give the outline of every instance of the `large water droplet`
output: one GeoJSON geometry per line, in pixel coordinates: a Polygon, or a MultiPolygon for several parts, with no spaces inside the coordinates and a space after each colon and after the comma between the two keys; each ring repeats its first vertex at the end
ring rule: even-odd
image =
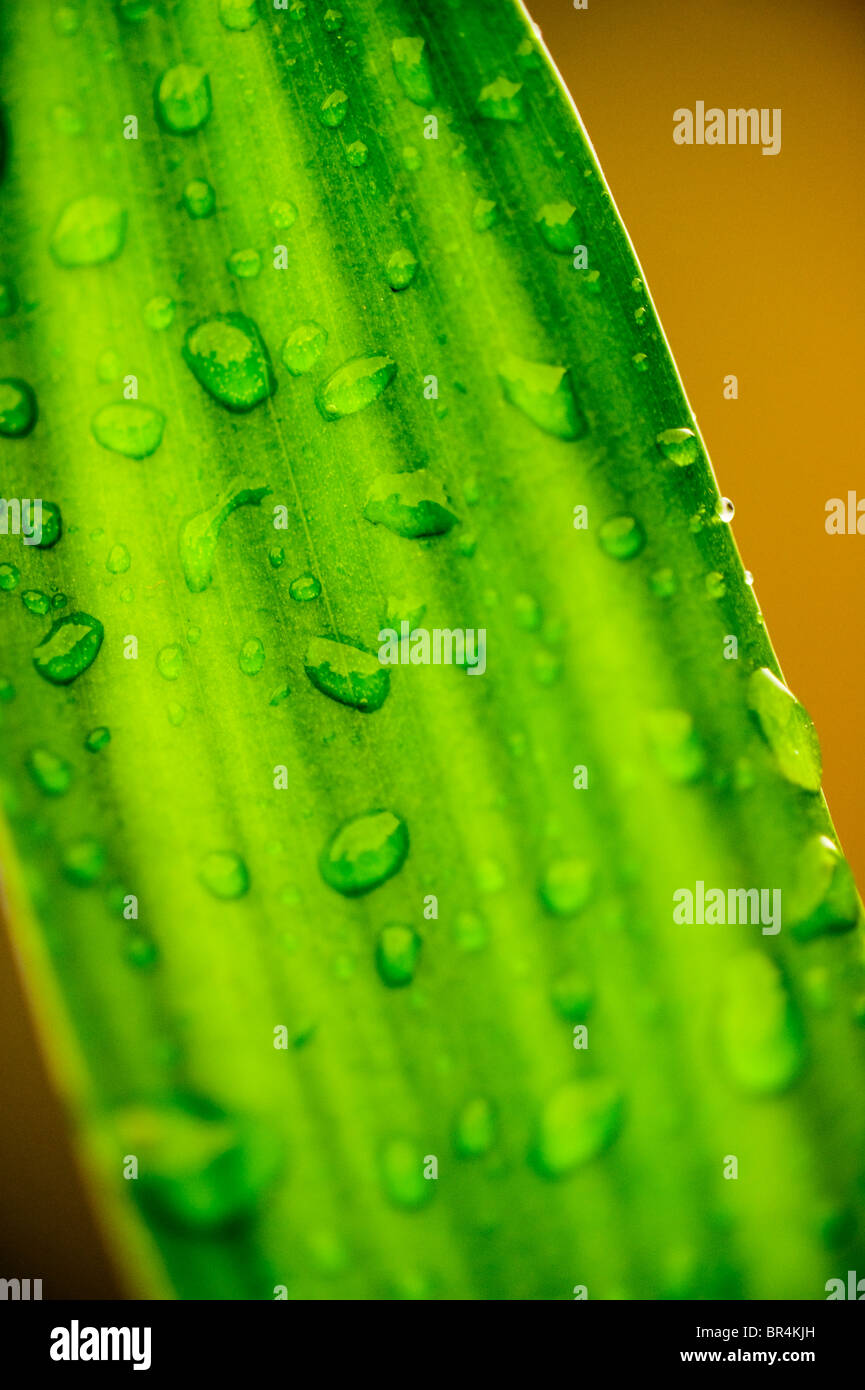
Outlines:
{"type": "Polygon", "coordinates": [[[405,96],[417,105],[428,106],[432,104],[435,98],[427,56],[425,52],[425,39],[418,37],[399,37],[392,42],[392,61],[394,73],[405,96]]]}
{"type": "Polygon", "coordinates": [[[336,701],[366,712],[371,712],[379,709],[389,693],[390,679],[389,672],[379,661],[377,657],[354,643],[345,640],[317,637],[310,642],[304,660],[305,671],[312,684],[320,691],[336,701]]]}
{"type": "Polygon", "coordinates": [[[155,408],[136,401],[125,401],[104,406],[92,419],[91,428],[94,437],[104,448],[128,457],[141,460],[153,454],[161,443],[165,424],[165,417],[155,408]]]}
{"type": "Polygon", "coordinates": [[[297,325],[285,340],[281,352],[281,360],[292,375],[299,376],[309,371],[319,359],[326,345],[328,338],[327,331],[314,322],[305,322],[297,325]]]}
{"type": "Polygon", "coordinates": [[[582,243],[582,233],[576,219],[577,209],[567,201],[544,204],[537,214],[536,221],[541,237],[549,248],[560,254],[572,254],[574,246],[582,243]]]}
{"type": "Polygon", "coordinates": [[[29,434],[35,426],[38,414],[36,396],[29,384],[18,378],[8,378],[0,380],[0,436],[11,438],[21,438],[29,434]]]}
{"type": "Polygon", "coordinates": [[[808,714],[785,685],[768,668],[763,667],[751,673],[748,679],[748,706],[756,715],[762,732],[774,755],[780,770],[787,780],[809,791],[819,791],[822,777],[822,763],[819,743],[814,726],[808,714]]]}
{"type": "Polygon", "coordinates": [[[182,1232],[211,1232],[234,1228],[254,1216],[281,1163],[280,1147],[271,1129],[245,1117],[231,1116],[208,1100],[185,1095],[181,1100],[126,1106],[113,1115],[118,1154],[134,1153],[139,1161],[139,1179],[133,1184],[136,1196],[146,1211],[161,1223],[182,1232]]]}
{"type": "Polygon", "coordinates": [[[396,363],[384,353],[352,358],[334,372],[317,391],[315,399],[319,411],[326,420],[335,420],[358,412],[377,400],[396,375],[396,363]]]}
{"type": "Polygon", "coordinates": [[[205,591],[212,582],[212,564],[221,529],[228,517],[241,505],[259,505],[263,497],[270,493],[268,486],[252,487],[243,481],[235,480],[212,507],[190,518],[182,527],[179,539],[179,552],[185,580],[190,591],[194,593],[205,591]]]}
{"type": "Polygon", "coordinates": [[[182,351],[183,358],[202,387],[217,401],[231,411],[245,412],[272,395],[277,388],[268,351],[255,322],[241,313],[215,314],[201,321],[187,331],[182,351]]]}
{"type": "Polygon", "coordinates": [[[374,524],[380,524],[401,537],[416,538],[439,535],[448,532],[458,521],[441,483],[424,468],[412,472],[380,475],[370,488],[364,508],[364,517],[374,524]]]}
{"type": "Polygon", "coordinates": [[[535,1143],[531,1156],[533,1165],[542,1176],[556,1179],[565,1176],[605,1151],[615,1141],[620,1129],[623,1111],[623,1101],[618,1087],[606,1078],[592,1077],[582,1081],[565,1084],[547,1101],[540,1116],[535,1143]]]}
{"type": "Polygon", "coordinates": [[[405,862],[409,848],[408,830],[401,818],[387,810],[376,810],[354,817],[343,823],[329,840],[319,860],[320,871],[325,882],[343,896],[356,896],[367,893],[396,874],[405,862]]]}
{"type": "Polygon", "coordinates": [[[515,84],[505,77],[501,76],[483,87],[478,97],[478,105],[481,115],[489,119],[508,122],[522,122],[525,117],[525,109],[522,94],[522,84],[515,84]]]}
{"type": "Polygon", "coordinates": [[[804,1060],[804,1048],[801,1024],[776,965],[759,951],[751,950],[738,955],[729,962],[725,970],[724,993],[720,1016],[720,1040],[725,1063],[732,1077],[745,1091],[757,1094],[775,1094],[787,1088],[798,1076],[804,1060]]]}
{"type": "Polygon", "coordinates": [[[211,851],[200,861],[199,880],[206,889],[215,897],[222,900],[235,900],[247,894],[250,883],[249,874],[244,860],[238,853],[231,851],[211,851]]]}
{"type": "Polygon", "coordinates": [[[859,904],[855,881],[850,866],[832,840],[823,834],[808,840],[798,857],[796,880],[785,914],[791,925],[793,936],[798,940],[807,941],[823,935],[833,935],[852,930],[859,918],[859,904]]]}
{"type": "Polygon", "coordinates": [[[84,612],[77,612],[60,618],[55,622],[34,650],[33,663],[37,672],[52,684],[61,685],[69,684],[86,670],[94,661],[101,647],[104,631],[102,623],[84,612]]]}
{"type": "Polygon", "coordinates": [[[26,761],[27,768],[36,785],[44,795],[55,797],[65,794],[71,783],[72,770],[68,762],[56,754],[44,748],[34,748],[28,755],[26,761]]]}
{"type": "Polygon", "coordinates": [[[72,201],[62,213],[51,239],[51,252],[58,264],[66,268],[93,266],[114,260],[122,251],[125,238],[127,214],[113,197],[93,195],[72,201]]]}
{"type": "Polygon", "coordinates": [[[422,945],[420,935],[410,926],[391,924],[381,929],[378,936],[375,955],[377,971],[384,984],[391,988],[399,988],[410,984],[413,980],[422,945]]]}
{"type": "Polygon", "coordinates": [[[505,399],[521,411],[540,429],[561,439],[572,440],[579,438],[586,432],[586,424],[575,398],[568,368],[532,362],[513,355],[506,355],[499,368],[498,376],[505,399]]]}
{"type": "Polygon", "coordinates": [[[164,129],[177,134],[189,134],[199,129],[208,119],[212,110],[212,99],[209,75],[201,67],[190,64],[180,64],[166,70],[158,82],[155,94],[155,111],[157,119],[164,129]]]}

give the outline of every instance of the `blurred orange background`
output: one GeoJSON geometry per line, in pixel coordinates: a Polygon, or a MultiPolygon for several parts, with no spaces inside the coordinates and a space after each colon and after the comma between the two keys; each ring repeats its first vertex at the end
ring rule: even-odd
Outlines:
{"type": "MultiPolygon", "coordinates": [[[[586,10],[575,10],[570,0],[530,0],[530,8],[574,97],[639,256],[723,491],[736,504],[734,530],[788,683],[815,718],[824,751],[824,787],[841,840],[861,884],[865,884],[865,825],[860,811],[859,688],[865,664],[865,609],[860,602],[865,536],[830,536],[825,531],[826,501],[857,489],[865,499],[865,392],[862,385],[865,282],[858,261],[865,234],[861,153],[865,128],[865,6],[855,0],[722,0],[684,5],[673,0],[589,0],[586,10]],[[782,108],[782,150],[776,158],[749,146],[676,146],[672,140],[673,111],[701,100],[708,106],[782,108]],[[724,376],[738,376],[739,399],[723,399],[724,376]]],[[[0,1276],[42,1277],[45,1297],[105,1298],[120,1295],[76,1176],[64,1123],[35,1049],[5,938],[0,943],[0,1047],[5,1075],[5,1117],[0,1136],[0,1276]]]]}

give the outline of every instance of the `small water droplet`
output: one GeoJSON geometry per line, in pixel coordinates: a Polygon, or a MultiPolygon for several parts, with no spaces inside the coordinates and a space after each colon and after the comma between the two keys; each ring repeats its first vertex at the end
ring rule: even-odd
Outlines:
{"type": "Polygon", "coordinates": [[[392,924],[381,929],[378,935],[375,954],[376,968],[383,983],[391,988],[404,987],[412,982],[421,950],[421,937],[411,926],[392,924]]]}
{"type": "Polygon", "coordinates": [[[7,677],[0,677],[0,702],[7,703],[14,699],[16,692],[13,684],[7,677]]]}
{"type": "Polygon", "coordinates": [[[785,916],[790,923],[794,939],[808,941],[820,936],[840,934],[853,929],[859,920],[859,904],[855,881],[850,866],[836,845],[827,835],[811,837],[798,856],[796,880],[789,907],[785,904],[785,916]]]}
{"type": "Polygon", "coordinates": [[[87,750],[92,753],[98,752],[110,742],[111,735],[109,729],[105,726],[98,726],[90,731],[87,735],[84,741],[84,745],[87,750]]]}
{"type": "Polygon", "coordinates": [[[646,717],[645,724],[649,744],[656,761],[671,782],[683,784],[690,784],[700,779],[705,771],[706,758],[691,715],[684,710],[668,709],[650,712],[646,717]]]}
{"type": "Polygon", "coordinates": [[[73,105],[66,103],[56,103],[51,110],[51,118],[54,126],[58,133],[71,137],[75,137],[83,133],[85,126],[85,120],[80,110],[73,105]]]}
{"type": "Polygon", "coordinates": [[[377,656],[349,641],[318,637],[310,641],[304,660],[304,670],[315,688],[336,701],[365,712],[379,710],[390,691],[390,676],[387,668],[380,663],[377,656]]]}
{"type": "Polygon", "coordinates": [[[0,318],[9,317],[15,313],[19,303],[18,292],[12,279],[4,278],[0,280],[0,318]]]}
{"type": "Polygon", "coordinates": [[[17,567],[9,563],[0,564],[0,591],[12,591],[16,588],[20,578],[20,572],[17,567]]]}
{"type": "Polygon", "coordinates": [[[381,1151],[380,1166],[383,1189],[388,1199],[396,1206],[405,1210],[414,1210],[424,1205],[433,1194],[435,1183],[424,1178],[424,1157],[417,1145],[404,1138],[394,1138],[387,1142],[381,1151]]]}
{"type": "Polygon", "coordinates": [[[401,818],[387,810],[375,810],[349,819],[340,826],[327,843],[319,861],[320,872],[326,884],[339,893],[352,897],[367,893],[395,875],[403,866],[409,850],[408,830],[401,818]]]}
{"type": "Polygon", "coordinates": [[[591,899],[594,887],[594,874],[591,866],[585,860],[568,859],[552,862],[545,871],[539,890],[542,903],[549,912],[558,916],[573,916],[580,912],[591,899]]]}
{"type": "Polygon", "coordinates": [[[21,596],[23,605],[30,612],[36,615],[43,616],[50,610],[51,600],[47,594],[38,590],[25,590],[21,596]]]}
{"type": "Polygon", "coordinates": [[[323,17],[324,28],[330,32],[337,32],[341,29],[343,21],[343,15],[341,11],[331,8],[326,11],[323,17]]]}
{"type": "Polygon", "coordinates": [[[494,1109],[490,1101],[482,1097],[476,1097],[465,1103],[458,1114],[454,1130],[454,1148],[458,1157],[469,1159],[482,1157],[488,1153],[493,1146],[496,1136],[496,1118],[494,1109]]]}
{"type": "Polygon", "coordinates": [[[452,931],[455,944],[462,951],[466,953],[476,953],[483,950],[487,945],[489,938],[489,932],[486,922],[476,913],[469,911],[462,911],[457,913],[453,923],[452,931]]]}
{"type": "Polygon", "coordinates": [[[522,122],[525,118],[525,110],[522,92],[522,84],[515,84],[505,77],[501,76],[482,88],[478,98],[478,107],[481,115],[488,119],[506,122],[522,122]]]}
{"type": "Polygon", "coordinates": [[[669,597],[677,592],[677,583],[675,575],[672,569],[668,567],[663,567],[652,573],[649,581],[651,590],[655,596],[663,598],[669,597]]]}
{"type": "Polygon", "coordinates": [[[219,0],[219,17],[222,24],[227,30],[235,32],[245,32],[252,28],[258,20],[257,0],[219,0]]]}
{"type": "Polygon", "coordinates": [[[162,648],[157,655],[156,664],[158,672],[165,679],[171,681],[177,680],[182,673],[184,658],[182,648],[176,644],[171,644],[162,648]]]}
{"type": "Polygon", "coordinates": [[[345,121],[348,105],[348,95],[340,89],[335,89],[322,102],[319,109],[319,117],[323,125],[332,128],[339,127],[345,121]]]}
{"type": "Polygon", "coordinates": [[[422,167],[422,160],[419,152],[415,147],[407,146],[402,149],[402,162],[405,169],[410,172],[415,172],[422,167]]]}
{"type": "Polygon", "coordinates": [[[719,599],[725,596],[726,592],[726,583],[724,575],[718,571],[710,571],[705,577],[705,586],[707,594],[711,599],[719,599]]]}
{"type": "Polygon", "coordinates": [[[50,248],[56,262],[64,268],[88,267],[112,261],[121,253],[125,239],[127,215],[115,198],[106,196],[92,195],[72,201],[63,211],[52,235],[50,248]]]}
{"type": "Polygon", "coordinates": [[[321,585],[315,576],[307,574],[298,577],[292,581],[289,587],[290,597],[297,602],[307,602],[313,600],[321,594],[321,585]]]}
{"type": "Polygon", "coordinates": [[[505,399],[519,410],[540,429],[563,440],[574,440],[585,434],[587,426],[575,398],[568,367],[532,362],[508,353],[503,359],[497,373],[505,399]]]}
{"type": "Polygon", "coordinates": [[[496,202],[485,198],[480,198],[475,202],[472,214],[472,225],[475,232],[480,234],[491,229],[499,220],[499,210],[496,202]]]}
{"type": "Polygon", "coordinates": [[[35,426],[38,414],[36,397],[31,385],[18,378],[8,378],[0,380],[0,436],[11,438],[22,438],[29,434],[35,426]]]}
{"type": "Polygon", "coordinates": [[[378,354],[351,358],[334,372],[317,391],[315,399],[318,410],[326,420],[336,420],[355,413],[365,408],[377,400],[396,375],[397,365],[387,354],[378,354]]]}
{"type": "Polygon", "coordinates": [[[149,299],[145,305],[143,313],[145,324],[154,331],[161,331],[170,326],[173,321],[175,313],[175,302],[169,295],[156,295],[149,299]]]}
{"type": "Polygon", "coordinates": [[[328,333],[313,321],[298,324],[287,337],[281,349],[281,360],[292,375],[299,376],[309,371],[319,359],[328,341],[328,333]]]}
{"type": "Polygon", "coordinates": [[[212,113],[212,97],[209,77],[205,70],[194,64],[180,64],[166,70],[158,82],[155,94],[155,114],[160,125],[169,132],[185,135],[201,129],[212,113]]]}
{"type": "Polygon", "coordinates": [[[663,457],[677,466],[689,466],[699,458],[699,444],[694,431],[686,427],[665,430],[656,436],[656,444],[663,457]]]}
{"type": "Polygon", "coordinates": [[[38,673],[52,684],[67,685],[88,669],[97,656],[103,641],[104,631],[102,623],[84,612],[76,612],[57,619],[33,652],[33,664],[38,673]]]}
{"type": "Polygon", "coordinates": [[[619,560],[628,560],[641,552],[645,545],[646,537],[642,527],[637,519],[629,515],[618,515],[606,520],[599,529],[599,542],[606,553],[619,560]]]}
{"type": "Polygon", "coordinates": [[[413,280],[418,268],[418,260],[407,247],[400,247],[393,251],[388,259],[386,268],[388,282],[392,290],[399,291],[408,287],[413,280]]]}
{"type": "Polygon", "coordinates": [[[238,663],[241,671],[249,676],[255,676],[262,668],[266,659],[263,643],[257,638],[250,638],[241,647],[238,658],[238,663]]]}
{"type": "Polygon", "coordinates": [[[93,836],[84,836],[64,847],[61,856],[61,865],[62,871],[67,880],[79,887],[87,887],[98,881],[104,871],[106,864],[105,850],[99,841],[93,836]]]}
{"type": "Polygon", "coordinates": [[[124,401],[105,406],[96,413],[91,422],[91,430],[94,437],[103,448],[137,460],[151,456],[161,444],[165,425],[165,418],[159,410],[137,401],[124,401]]]}
{"type": "Polygon", "coordinates": [[[721,498],[718,513],[719,520],[723,523],[728,524],[733,520],[735,513],[735,507],[732,501],[727,498],[721,498]]]}
{"type": "Polygon", "coordinates": [[[557,979],[553,986],[551,994],[553,1005],[556,1011],[563,1020],[570,1023],[584,1022],[590,1013],[594,999],[594,992],[588,978],[576,971],[570,971],[557,979]]]}
{"type": "Polygon", "coordinates": [[[217,314],[200,321],[187,331],[182,352],[184,360],[201,386],[220,404],[233,412],[246,412],[275,392],[276,384],[268,351],[253,320],[239,313],[217,314]]]}
{"type": "Polygon", "coordinates": [[[260,254],[252,248],[243,248],[231,252],[226,261],[227,270],[237,278],[246,279],[256,278],[260,273],[262,263],[260,254]]]}
{"type": "Polygon", "coordinates": [[[577,209],[566,201],[544,204],[537,213],[536,224],[543,240],[548,247],[557,253],[572,255],[575,245],[581,244],[583,240],[582,233],[577,221],[577,209]]]}
{"type": "Polygon", "coordinates": [[[35,748],[27,755],[26,766],[37,787],[45,796],[56,797],[66,794],[71,782],[72,770],[69,764],[60,756],[44,748],[35,748]]]}
{"type": "Polygon", "coordinates": [[[111,549],[106,560],[106,569],[113,574],[120,574],[128,571],[131,564],[130,554],[126,546],[122,544],[116,544],[111,549]]]}
{"type": "Polygon", "coordinates": [[[763,667],[751,673],[748,679],[748,706],[757,716],[761,731],[772,751],[782,774],[788,781],[813,792],[819,791],[822,777],[822,764],[820,748],[815,728],[808,714],[785,685],[768,668],[763,667]]]}
{"type": "Polygon", "coordinates": [[[212,851],[205,855],[201,862],[199,873],[199,881],[214,897],[224,900],[234,900],[246,895],[250,885],[249,874],[244,859],[234,851],[212,851]]]}
{"type": "Polygon", "coordinates": [[[755,949],[738,955],[728,962],[724,977],[724,990],[720,1015],[721,1048],[725,1063],[732,1077],[745,1092],[762,1095],[776,1094],[785,1090],[798,1076],[804,1061],[804,1048],[801,1024],[777,967],[771,959],[755,949]]]}
{"type": "Polygon", "coordinates": [[[638,372],[644,372],[648,371],[648,361],[647,354],[643,353],[637,353],[632,356],[631,360],[634,367],[638,372]]]}
{"type": "Polygon", "coordinates": [[[395,534],[405,538],[419,538],[445,534],[459,521],[452,509],[442,484],[425,469],[419,469],[412,472],[380,475],[370,488],[364,508],[364,517],[374,524],[381,524],[395,534]]]}
{"type": "Polygon", "coordinates": [[[405,96],[416,105],[425,107],[433,104],[435,99],[430,69],[425,49],[425,39],[418,37],[400,37],[392,41],[392,63],[394,74],[405,96]]]}
{"type": "Polygon", "coordinates": [[[750,571],[746,570],[744,574],[745,581],[748,586],[752,587],[754,583],[754,576],[750,571]]]}
{"type": "Polygon", "coordinates": [[[368,147],[363,141],[355,140],[346,146],[346,157],[349,164],[353,167],[362,167],[367,164],[368,156],[368,147]]]}
{"type": "Polygon", "coordinates": [[[213,188],[207,180],[199,178],[188,180],[183,190],[182,199],[186,211],[190,218],[198,220],[209,217],[213,213],[215,206],[215,193],[213,188]]]}
{"type": "Polygon", "coordinates": [[[531,1155],[532,1165],[541,1176],[555,1179],[565,1176],[604,1152],[617,1138],[622,1123],[623,1101],[619,1088],[609,1080],[599,1077],[590,1077],[582,1081],[568,1083],[560,1087],[545,1104],[538,1123],[535,1142],[531,1155]]]}

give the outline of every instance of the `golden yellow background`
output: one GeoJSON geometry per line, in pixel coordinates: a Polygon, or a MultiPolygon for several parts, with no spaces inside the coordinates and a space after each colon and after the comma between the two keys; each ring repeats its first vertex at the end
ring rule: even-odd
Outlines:
{"type": "MultiPolygon", "coordinates": [[[[865,825],[862,818],[860,734],[861,685],[865,656],[865,614],[861,600],[865,537],[826,535],[825,502],[857,488],[865,499],[865,394],[863,390],[865,283],[859,262],[865,241],[862,150],[865,121],[865,4],[854,0],[590,0],[585,11],[574,10],[570,0],[535,0],[530,6],[581,112],[639,257],[715,467],[721,489],[736,504],[735,532],[787,679],[816,721],[824,751],[825,789],[842,842],[861,883],[865,883],[865,825]],[[701,100],[708,106],[782,108],[781,155],[764,157],[758,147],[680,147],[672,143],[673,110],[701,100]],[[732,372],[739,378],[739,400],[723,399],[723,378],[732,372]]],[[[34,1048],[5,942],[0,947],[0,1048],[6,1077],[6,1114],[0,1135],[0,1276],[43,1277],[45,1297],[109,1297],[118,1293],[77,1182],[62,1119],[34,1048]]]]}

